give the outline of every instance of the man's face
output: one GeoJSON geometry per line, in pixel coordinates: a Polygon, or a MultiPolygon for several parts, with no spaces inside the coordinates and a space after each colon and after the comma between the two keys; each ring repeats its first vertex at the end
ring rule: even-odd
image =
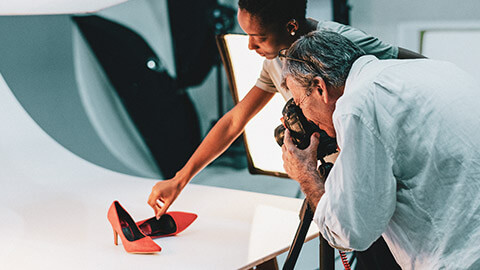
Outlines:
{"type": "Polygon", "coordinates": [[[276,34],[261,25],[257,17],[251,16],[253,15],[242,9],[238,10],[237,18],[240,26],[245,33],[249,35],[249,41],[248,48],[251,50],[255,50],[259,55],[268,59],[272,59],[275,58],[280,50],[289,47],[290,45],[288,41],[288,33],[286,30],[281,33],[283,34],[276,34]]]}
{"type": "Polygon", "coordinates": [[[306,94],[306,89],[302,86],[289,75],[286,79],[286,84],[292,95],[295,102],[301,109],[307,120],[311,121],[316,124],[319,128],[323,130],[331,137],[336,137],[335,129],[334,129],[332,117],[333,113],[335,107],[330,104],[327,104],[324,98],[323,94],[326,94],[326,91],[322,91],[322,95],[318,89],[314,89],[308,97],[306,94]]]}

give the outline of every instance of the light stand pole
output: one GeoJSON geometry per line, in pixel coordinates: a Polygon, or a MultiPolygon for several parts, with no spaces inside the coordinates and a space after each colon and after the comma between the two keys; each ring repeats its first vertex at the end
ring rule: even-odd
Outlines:
{"type": "MultiPolygon", "coordinates": [[[[233,29],[235,20],[235,10],[227,6],[219,4],[212,10],[212,15],[213,19],[212,23],[214,28],[214,31],[216,36],[225,34],[232,29],[233,29]]],[[[222,67],[222,60],[220,56],[221,55],[217,55],[216,64],[215,63],[217,82],[217,101],[218,109],[217,107],[218,117],[217,121],[223,116],[224,112],[223,82],[222,67]]]]}

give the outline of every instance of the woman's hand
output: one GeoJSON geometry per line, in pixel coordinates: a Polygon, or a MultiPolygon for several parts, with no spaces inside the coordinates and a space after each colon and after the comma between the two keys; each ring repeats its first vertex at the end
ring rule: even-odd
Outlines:
{"type": "Polygon", "coordinates": [[[254,86],[249,92],[235,107],[222,117],[210,131],[194,153],[190,158],[182,169],[178,171],[174,178],[158,182],[153,188],[148,200],[148,204],[154,209],[157,218],[164,214],[175,200],[182,190],[194,176],[228,148],[231,144],[242,132],[247,122],[253,117],[273,98],[274,94],[263,90],[254,86]]]}
{"type": "Polygon", "coordinates": [[[175,200],[180,193],[183,188],[181,184],[174,178],[172,179],[160,181],[156,183],[153,187],[150,195],[148,199],[148,203],[154,210],[156,218],[159,219],[167,211],[170,206],[175,200]]]}

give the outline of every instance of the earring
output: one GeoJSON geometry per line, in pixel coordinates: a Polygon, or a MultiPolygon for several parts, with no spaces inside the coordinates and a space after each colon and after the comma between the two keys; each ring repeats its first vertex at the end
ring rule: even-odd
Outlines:
{"type": "Polygon", "coordinates": [[[295,31],[293,31],[290,33],[292,37],[293,36],[295,35],[295,31]]]}

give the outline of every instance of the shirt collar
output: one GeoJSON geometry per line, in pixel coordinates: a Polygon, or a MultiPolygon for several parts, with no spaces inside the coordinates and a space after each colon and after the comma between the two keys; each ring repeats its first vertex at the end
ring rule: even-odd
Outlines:
{"type": "Polygon", "coordinates": [[[363,68],[365,66],[371,62],[379,59],[372,55],[364,55],[356,60],[352,65],[345,84],[345,88],[348,88],[348,85],[352,84],[356,79],[363,68]]]}

